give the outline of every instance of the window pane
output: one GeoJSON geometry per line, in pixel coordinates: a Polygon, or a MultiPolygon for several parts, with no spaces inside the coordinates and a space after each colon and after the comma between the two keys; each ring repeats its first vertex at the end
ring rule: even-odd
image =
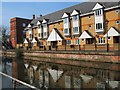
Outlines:
{"type": "Polygon", "coordinates": [[[69,18],[64,18],[64,23],[67,23],[68,19],[69,18]]]}
{"type": "Polygon", "coordinates": [[[68,34],[68,29],[64,29],[64,33],[67,34],[68,34]]]}

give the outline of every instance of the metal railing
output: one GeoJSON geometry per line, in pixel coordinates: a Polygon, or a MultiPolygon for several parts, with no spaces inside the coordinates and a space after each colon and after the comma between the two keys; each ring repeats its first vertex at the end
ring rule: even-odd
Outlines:
{"type": "Polygon", "coordinates": [[[38,90],[38,88],[36,88],[36,87],[31,85],[19,80],[8,75],[4,73],[0,72],[0,74],[12,80],[13,87],[11,87],[15,90],[17,88],[17,84],[25,86],[25,87],[30,89],[33,90],[38,90]]]}

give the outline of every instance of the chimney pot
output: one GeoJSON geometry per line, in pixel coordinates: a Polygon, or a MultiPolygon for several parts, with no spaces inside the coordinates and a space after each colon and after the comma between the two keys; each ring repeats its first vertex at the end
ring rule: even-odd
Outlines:
{"type": "Polygon", "coordinates": [[[33,13],[32,19],[35,19],[35,15],[33,13]]]}

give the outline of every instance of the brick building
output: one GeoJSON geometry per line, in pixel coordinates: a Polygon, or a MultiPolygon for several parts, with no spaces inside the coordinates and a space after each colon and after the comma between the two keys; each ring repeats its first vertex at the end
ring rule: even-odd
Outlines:
{"type": "Polygon", "coordinates": [[[24,38],[23,31],[24,29],[28,24],[29,23],[32,21],[30,19],[20,18],[16,17],[11,19],[10,20],[10,39],[13,47],[15,48],[17,45],[18,44],[22,44],[23,42],[23,36],[24,38]]]}

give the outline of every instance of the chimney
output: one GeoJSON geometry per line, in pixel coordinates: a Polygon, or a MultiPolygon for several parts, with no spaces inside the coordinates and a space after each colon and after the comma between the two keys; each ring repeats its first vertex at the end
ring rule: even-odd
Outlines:
{"type": "Polygon", "coordinates": [[[33,13],[32,19],[35,19],[35,15],[33,13]]]}
{"type": "Polygon", "coordinates": [[[40,17],[42,17],[42,14],[40,14],[40,17]]]}

